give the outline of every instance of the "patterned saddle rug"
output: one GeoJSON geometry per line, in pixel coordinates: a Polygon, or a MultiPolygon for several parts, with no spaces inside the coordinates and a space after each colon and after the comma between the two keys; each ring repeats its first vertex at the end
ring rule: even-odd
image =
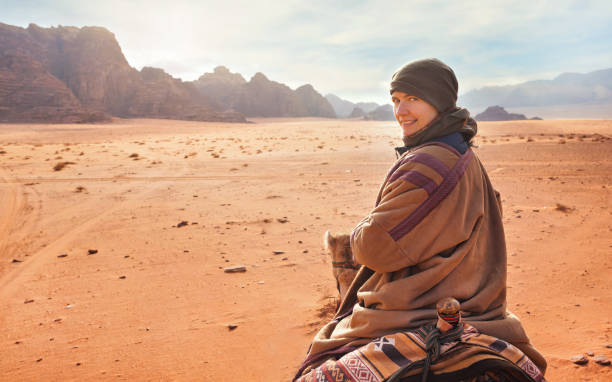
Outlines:
{"type": "Polygon", "coordinates": [[[462,323],[457,328],[455,336],[444,336],[432,341],[431,335],[436,329],[432,327],[422,327],[416,330],[399,332],[379,338],[336,359],[330,359],[305,375],[296,378],[296,382],[365,382],[400,381],[404,382],[421,381],[460,381],[481,382],[492,381],[545,382],[544,377],[535,364],[517,348],[511,344],[496,338],[479,333],[475,328],[466,323],[462,323]]]}

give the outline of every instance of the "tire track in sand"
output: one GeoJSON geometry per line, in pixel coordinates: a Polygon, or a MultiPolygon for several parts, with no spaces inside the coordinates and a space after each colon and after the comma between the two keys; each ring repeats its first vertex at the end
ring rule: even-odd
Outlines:
{"type": "Polygon", "coordinates": [[[22,212],[25,204],[21,184],[7,176],[4,170],[0,169],[0,178],[3,182],[0,182],[0,261],[4,262],[8,262],[12,254],[7,250],[7,246],[12,228],[17,221],[19,216],[22,212]]]}
{"type": "MultiPolygon", "coordinates": [[[[124,207],[135,199],[144,197],[148,194],[155,192],[167,185],[168,182],[154,182],[152,187],[148,187],[140,192],[130,194],[129,198],[114,203],[113,207],[82,217],[61,235],[30,255],[29,259],[14,269],[9,271],[0,277],[0,298],[4,299],[11,296],[20,289],[23,282],[27,282],[27,277],[31,275],[46,264],[46,262],[64,249],[70,242],[74,240],[84,233],[92,229],[107,216],[124,207]]],[[[11,215],[7,214],[7,218],[2,218],[3,222],[7,222],[9,232],[10,230],[11,222],[19,216],[20,209],[23,208],[23,197],[19,197],[20,187],[12,187],[10,192],[6,193],[6,205],[10,207],[11,215]]],[[[90,200],[77,204],[72,207],[75,211],[84,210],[89,210],[89,207],[99,205],[99,200],[90,199],[90,200]]],[[[8,236],[3,236],[3,243],[8,242],[8,236]]],[[[9,183],[10,179],[4,179],[9,183]]]]}

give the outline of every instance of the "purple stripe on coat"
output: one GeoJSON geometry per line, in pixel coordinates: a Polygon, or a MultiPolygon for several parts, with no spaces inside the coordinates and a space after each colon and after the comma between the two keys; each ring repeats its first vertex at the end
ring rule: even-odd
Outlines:
{"type": "Polygon", "coordinates": [[[458,161],[433,194],[407,217],[401,222],[389,231],[390,236],[397,241],[407,234],[427,216],[440,202],[446,198],[455,187],[465,171],[468,164],[474,155],[472,150],[468,150],[458,161]]]}
{"type": "Polygon", "coordinates": [[[428,177],[416,171],[408,171],[400,174],[399,179],[405,180],[415,185],[424,189],[429,194],[427,195],[432,195],[438,185],[434,181],[428,177]]]}
{"type": "MultiPolygon", "coordinates": [[[[415,162],[423,164],[431,168],[441,175],[442,179],[448,175],[449,171],[448,167],[441,161],[435,157],[429,154],[424,153],[420,153],[413,156],[409,156],[404,159],[400,165],[409,162],[415,162]]],[[[405,174],[405,171],[396,171],[400,167],[395,165],[388,177],[388,182],[394,181],[398,178],[405,174]]]]}
{"type": "Polygon", "coordinates": [[[446,177],[449,171],[448,167],[441,161],[437,158],[429,154],[423,153],[419,153],[410,158],[410,161],[421,163],[433,169],[440,174],[443,178],[446,177]]]}
{"type": "MultiPolygon", "coordinates": [[[[449,171],[448,167],[441,161],[432,155],[423,153],[420,153],[413,156],[407,157],[401,164],[409,162],[415,162],[424,164],[429,167],[433,169],[440,174],[442,178],[446,177],[449,171]]],[[[388,182],[392,182],[406,173],[406,171],[397,171],[397,167],[394,167],[393,171],[388,178],[388,182]]]]}

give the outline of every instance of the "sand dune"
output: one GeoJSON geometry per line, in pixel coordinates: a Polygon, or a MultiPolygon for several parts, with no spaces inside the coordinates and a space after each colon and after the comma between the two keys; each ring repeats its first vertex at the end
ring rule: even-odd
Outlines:
{"type": "MultiPolygon", "coordinates": [[[[230,124],[152,120],[119,120],[107,125],[0,125],[0,326],[3,330],[0,380],[145,380],[272,381],[289,380],[304,355],[311,338],[328,317],[336,295],[329,259],[323,254],[322,237],[324,230],[349,230],[371,209],[380,182],[394,158],[392,147],[399,143],[398,130],[391,122],[344,121],[317,119],[274,119],[251,124],[230,124]],[[224,273],[224,267],[245,266],[246,272],[224,273]]],[[[502,195],[509,256],[509,308],[522,319],[533,342],[549,360],[549,381],[612,380],[612,368],[593,363],[578,367],[568,358],[587,351],[612,357],[611,289],[612,207],[612,121],[522,121],[480,123],[477,152],[502,195]]]]}

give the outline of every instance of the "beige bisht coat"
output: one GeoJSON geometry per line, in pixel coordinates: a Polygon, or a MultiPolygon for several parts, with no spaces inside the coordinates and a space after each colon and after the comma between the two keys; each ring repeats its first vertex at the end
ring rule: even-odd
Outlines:
{"type": "Polygon", "coordinates": [[[358,224],[351,234],[351,246],[356,262],[365,266],[361,268],[334,320],[321,329],[315,337],[309,353],[309,358],[344,345],[360,345],[372,339],[401,329],[415,328],[436,319],[435,303],[442,298],[452,296],[460,301],[464,319],[483,333],[508,341],[519,348],[534,361],[543,372],[547,364],[542,356],[531,344],[518,318],[506,310],[506,248],[502,220],[501,204],[481,163],[470,148],[462,155],[454,148],[443,143],[431,142],[414,148],[402,155],[389,172],[380,190],[375,207],[369,215],[358,224]]]}

